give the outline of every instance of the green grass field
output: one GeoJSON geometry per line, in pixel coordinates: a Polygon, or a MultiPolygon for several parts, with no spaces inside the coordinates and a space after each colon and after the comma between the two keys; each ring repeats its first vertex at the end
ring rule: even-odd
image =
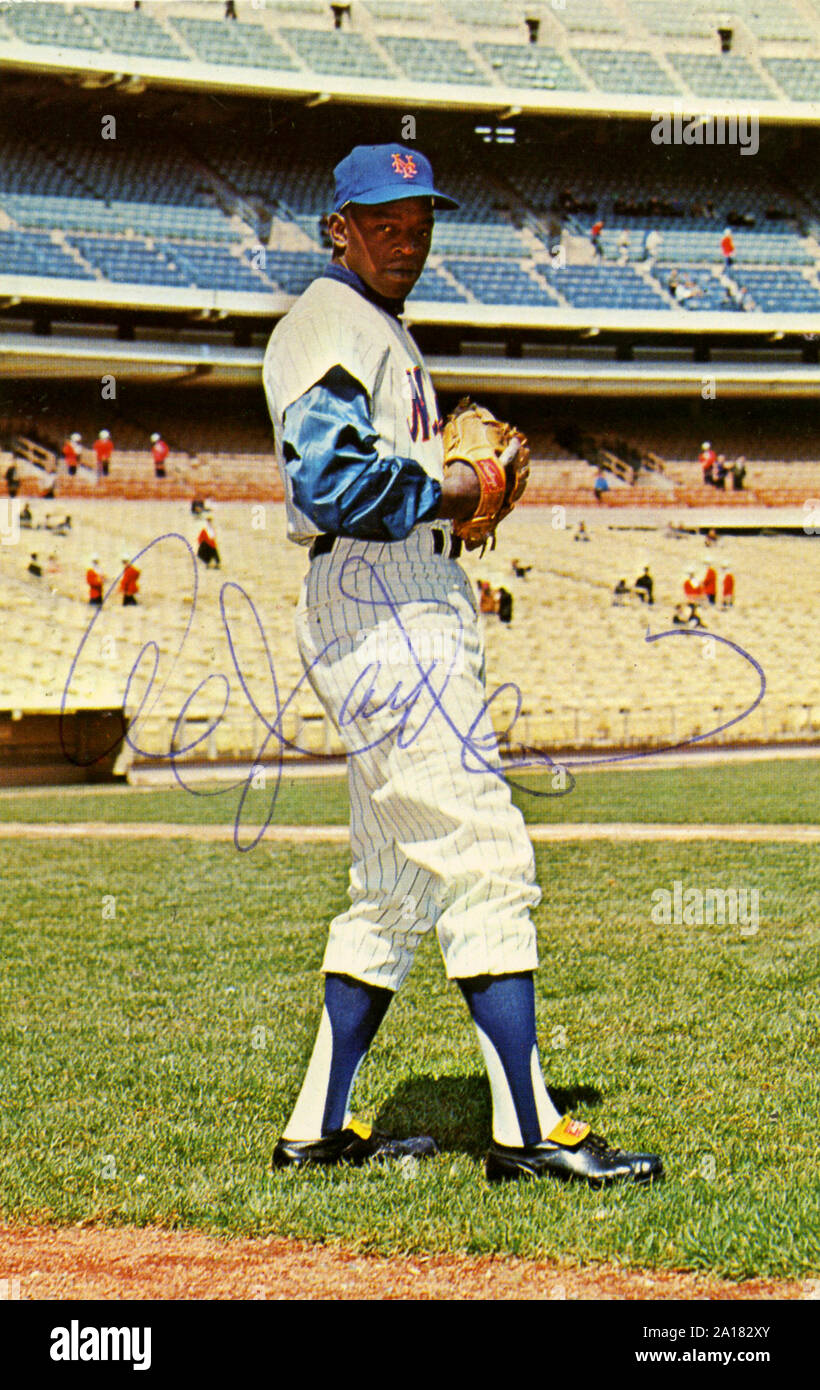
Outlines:
{"type": "MultiPolygon", "coordinates": [[[[757,1274],[800,1277],[820,1272],[820,1181],[816,1166],[819,929],[817,849],[789,844],[563,844],[536,851],[544,899],[536,914],[542,964],[537,980],[540,1043],[547,1080],[563,1104],[615,1140],[660,1148],[669,1177],[659,1188],[598,1194],[545,1182],[490,1188],[479,1165],[489,1130],[489,1094],[474,1033],[458,991],[446,981],[435,941],[426,940],[360,1074],[354,1097],[356,1113],[397,1131],[432,1132],[443,1146],[440,1158],[416,1165],[270,1175],[269,1153],[297,1092],[320,1012],[320,963],[327,919],[345,903],[348,852],[327,845],[262,845],[251,854],[183,839],[121,843],[1,839],[0,870],[3,876],[0,1209],[5,1221],[151,1223],[230,1234],[282,1234],[382,1251],[509,1252],[571,1261],[706,1270],[736,1278],[757,1274]],[[650,920],[651,892],[679,878],[686,886],[758,888],[760,931],[744,937],[738,926],[660,926],[650,920]]],[[[813,764],[769,764],[663,773],[584,775],[566,819],[817,820],[808,795],[813,764]]],[[[127,792],[115,795],[3,797],[4,819],[168,820],[233,818],[223,802],[127,792]]],[[[344,819],[343,783],[291,785],[277,820],[344,819]]]]}
{"type": "MultiPolygon", "coordinates": [[[[578,771],[574,787],[565,794],[551,794],[551,779],[521,772],[513,780],[543,793],[534,797],[516,789],[513,796],[529,822],[557,823],[566,822],[746,823],[819,824],[818,763],[813,760],[774,760],[687,768],[578,771]]],[[[0,824],[11,821],[62,822],[101,820],[202,824],[229,823],[235,819],[242,786],[183,789],[178,787],[156,791],[61,789],[58,794],[36,791],[0,796],[0,824]]],[[[278,789],[272,774],[264,791],[249,789],[242,815],[244,823],[262,823],[268,816],[276,793],[272,820],[284,824],[347,824],[349,807],[345,777],[311,778],[284,776],[278,789]]]]}

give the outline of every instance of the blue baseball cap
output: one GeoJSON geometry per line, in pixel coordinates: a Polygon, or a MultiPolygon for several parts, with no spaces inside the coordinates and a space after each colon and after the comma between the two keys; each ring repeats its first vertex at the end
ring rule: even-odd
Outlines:
{"type": "Polygon", "coordinates": [[[397,143],[377,146],[357,146],[334,169],[335,182],[334,211],[339,212],[348,203],[374,205],[397,201],[412,197],[431,197],[436,207],[453,209],[460,205],[434,188],[431,162],[418,151],[397,143]]]}

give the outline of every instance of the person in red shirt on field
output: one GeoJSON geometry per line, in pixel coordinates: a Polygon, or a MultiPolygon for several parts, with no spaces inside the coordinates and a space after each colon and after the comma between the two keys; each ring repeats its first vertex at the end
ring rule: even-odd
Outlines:
{"type": "Polygon", "coordinates": [[[725,567],[722,572],[722,608],[726,608],[733,607],[734,603],[735,580],[732,571],[725,567]]]}
{"type": "Polygon", "coordinates": [[[76,473],[78,464],[81,462],[82,455],[81,446],[82,441],[80,433],[73,433],[64,443],[62,450],[68,474],[73,477],[76,473]]]}
{"type": "Polygon", "coordinates": [[[214,561],[216,568],[220,568],[220,558],[217,546],[212,514],[205,512],[203,525],[198,537],[198,547],[197,556],[208,568],[214,561]]]}
{"type": "Polygon", "coordinates": [[[694,569],[690,569],[684,578],[683,589],[685,596],[690,602],[703,597],[703,590],[702,586],[695,583],[695,573],[694,569]]]}
{"type": "Polygon", "coordinates": [[[716,461],[716,454],[709,441],[704,441],[701,446],[699,457],[699,462],[702,469],[702,479],[703,483],[709,485],[714,483],[714,468],[716,461]]]}
{"type": "Polygon", "coordinates": [[[725,271],[729,271],[733,265],[735,253],[735,245],[730,227],[726,227],[722,236],[720,244],[721,252],[724,258],[725,271]]]}
{"type": "Polygon", "coordinates": [[[707,565],[701,585],[703,596],[707,598],[708,602],[713,605],[716,603],[717,591],[717,571],[711,563],[707,563],[707,565]]]}
{"type": "Polygon", "coordinates": [[[89,590],[89,605],[101,605],[103,601],[103,590],[105,577],[98,568],[99,564],[99,557],[95,555],[91,558],[86,574],[86,580],[89,590]]]}
{"type": "Polygon", "coordinates": [[[162,438],[160,434],[156,433],[151,435],[152,454],[156,478],[166,478],[165,464],[169,451],[168,445],[162,438]]]}
{"type": "Polygon", "coordinates": [[[93,446],[96,457],[98,478],[108,476],[110,463],[113,451],[113,444],[109,430],[101,430],[93,446]]]}
{"type": "Polygon", "coordinates": [[[120,581],[119,589],[123,596],[122,601],[123,606],[137,606],[138,581],[141,571],[133,565],[128,554],[124,553],[121,557],[124,568],[120,581]]]}

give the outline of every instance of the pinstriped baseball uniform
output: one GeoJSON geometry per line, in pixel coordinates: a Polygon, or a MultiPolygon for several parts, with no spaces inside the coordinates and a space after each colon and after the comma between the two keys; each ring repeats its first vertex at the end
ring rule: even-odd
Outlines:
{"type": "Polygon", "coordinates": [[[450,523],[428,519],[441,492],[429,486],[443,477],[440,427],[434,389],[414,341],[399,319],[332,268],[309,287],[272,334],[264,364],[264,381],[285,489],[289,538],[305,545],[331,530],[339,537],[311,561],[298,604],[297,641],[310,682],[339,732],[348,756],[351,814],[350,907],[332,921],[323,969],[395,991],[406,975],[421,936],[435,926],[449,978],[533,971],[538,961],[530,910],[540,899],[529,836],[498,769],[500,765],[490,719],[484,711],[484,658],[472,584],[450,553],[450,523]],[[378,539],[349,533],[328,521],[354,491],[363,516],[377,494],[391,520],[378,539]],[[366,468],[346,464],[344,414],[349,407],[371,456],[366,468]],[[401,503],[390,494],[391,480],[415,490],[419,520],[404,524],[401,503]],[[338,448],[340,460],[323,458],[322,498],[310,492],[316,455],[338,448]]]}

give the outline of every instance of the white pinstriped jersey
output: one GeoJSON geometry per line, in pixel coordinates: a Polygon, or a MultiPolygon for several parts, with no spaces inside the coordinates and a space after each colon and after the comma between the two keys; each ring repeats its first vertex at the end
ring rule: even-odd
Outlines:
{"type": "Polygon", "coordinates": [[[379,458],[397,457],[414,459],[432,479],[442,482],[443,456],[438,409],[433,385],[417,347],[405,325],[348,285],[325,276],[313,282],[274,330],[265,355],[263,381],[274,429],[277,461],[285,490],[289,539],[306,545],[317,535],[317,526],[296,504],[282,454],[283,422],[288,407],[318,382],[335,366],[341,366],[367,390],[379,458]]]}

